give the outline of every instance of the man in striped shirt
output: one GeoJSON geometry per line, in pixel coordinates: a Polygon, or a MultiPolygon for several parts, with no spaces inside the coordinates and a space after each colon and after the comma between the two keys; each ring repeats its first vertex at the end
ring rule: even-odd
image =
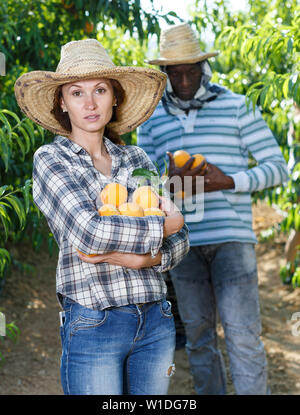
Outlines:
{"type": "MultiPolygon", "coordinates": [[[[199,43],[191,27],[186,23],[168,28],[162,33],[159,58],[148,63],[157,64],[168,76],[167,88],[161,101],[153,114],[140,128],[138,134],[138,143],[162,170],[168,154],[182,148],[192,155],[198,153],[204,155],[208,163],[204,176],[204,213],[200,221],[191,214],[184,216],[190,232],[190,253],[170,273],[176,293],[179,312],[184,325],[187,338],[186,348],[194,380],[196,392],[200,394],[226,394],[226,377],[223,359],[217,344],[216,323],[218,314],[224,330],[232,378],[237,394],[265,394],[269,392],[267,384],[267,363],[263,344],[260,339],[261,329],[255,248],[257,242],[252,226],[251,192],[278,185],[288,179],[287,166],[277,143],[258,110],[247,109],[244,97],[210,82],[211,72],[207,59],[217,53],[204,53],[199,50],[199,43]],[[248,169],[248,156],[250,152],[258,164],[254,168],[248,169]]],[[[181,168],[174,167],[173,155],[169,154],[169,177],[176,175],[182,177],[199,175],[201,166],[191,170],[192,159],[181,168]]]]}

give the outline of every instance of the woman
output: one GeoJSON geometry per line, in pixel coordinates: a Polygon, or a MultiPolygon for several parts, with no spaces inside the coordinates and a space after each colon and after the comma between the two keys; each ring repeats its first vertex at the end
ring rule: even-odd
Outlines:
{"type": "Polygon", "coordinates": [[[166,76],[158,71],[146,68],[116,67],[100,43],[93,39],[69,42],[62,47],[60,62],[55,72],[34,71],[23,75],[16,81],[15,92],[19,106],[28,117],[45,128],[57,134],[52,143],[44,145],[35,152],[33,168],[33,196],[36,204],[45,216],[59,247],[56,288],[58,300],[63,308],[61,323],[62,352],[61,361],[61,378],[64,394],[166,394],[170,376],[173,372],[173,362],[175,331],[170,305],[166,300],[166,286],[161,273],[175,266],[186,254],[189,248],[187,230],[181,214],[172,203],[162,197],[160,206],[167,216],[130,217],[126,216],[98,216],[96,202],[99,190],[112,181],[126,185],[129,197],[138,185],[131,175],[134,169],[140,167],[153,170],[154,166],[143,150],[136,146],[122,145],[119,135],[134,129],[151,115],[163,92],[166,76]]]}

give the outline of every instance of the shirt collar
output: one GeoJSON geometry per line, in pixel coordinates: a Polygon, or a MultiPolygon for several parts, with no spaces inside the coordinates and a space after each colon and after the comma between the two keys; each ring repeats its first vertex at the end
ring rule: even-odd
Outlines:
{"type": "MultiPolygon", "coordinates": [[[[107,138],[103,136],[103,140],[108,153],[111,157],[112,161],[111,173],[111,177],[116,176],[122,163],[122,157],[125,153],[125,149],[124,146],[117,145],[107,138]]],[[[83,154],[89,154],[83,147],[64,136],[57,136],[54,138],[54,142],[59,144],[69,149],[78,155],[83,154]]]]}
{"type": "Polygon", "coordinates": [[[59,135],[54,137],[54,143],[60,144],[67,148],[68,148],[77,154],[82,151],[85,151],[80,145],[75,143],[71,140],[64,136],[59,135]]]}
{"type": "MultiPolygon", "coordinates": [[[[59,135],[54,138],[54,142],[62,145],[68,148],[77,154],[81,152],[83,153],[87,153],[85,149],[83,147],[64,136],[59,135]]],[[[112,141],[105,137],[103,137],[103,140],[106,148],[109,154],[115,156],[121,156],[124,152],[124,148],[121,146],[114,144],[112,141]]]]}

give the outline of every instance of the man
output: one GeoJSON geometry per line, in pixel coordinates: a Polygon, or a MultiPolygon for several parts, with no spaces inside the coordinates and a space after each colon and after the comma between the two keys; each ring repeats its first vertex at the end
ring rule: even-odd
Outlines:
{"type": "MultiPolygon", "coordinates": [[[[226,394],[226,379],[224,362],[217,344],[216,323],[218,314],[224,331],[232,378],[237,394],[268,394],[267,377],[267,363],[263,344],[260,339],[261,329],[255,246],[257,241],[252,227],[251,192],[280,184],[288,178],[287,167],[277,143],[257,109],[254,115],[251,107],[248,112],[245,103],[245,97],[210,83],[211,71],[207,59],[218,54],[201,52],[195,33],[187,23],[169,27],[162,33],[159,58],[148,62],[157,65],[168,74],[167,88],[161,101],[152,116],[139,128],[138,143],[158,165],[162,170],[167,152],[172,153],[179,149],[187,150],[190,154],[202,153],[209,164],[204,173],[204,215],[202,221],[187,221],[190,233],[190,251],[183,261],[170,272],[177,298],[179,312],[184,325],[187,339],[186,348],[196,389],[197,394],[226,394]],[[248,169],[248,151],[252,154],[259,165],[248,169]]],[[[169,154],[169,178],[175,175],[196,177],[203,166],[191,169],[191,159],[181,168],[175,167],[173,157],[169,154]]]]}

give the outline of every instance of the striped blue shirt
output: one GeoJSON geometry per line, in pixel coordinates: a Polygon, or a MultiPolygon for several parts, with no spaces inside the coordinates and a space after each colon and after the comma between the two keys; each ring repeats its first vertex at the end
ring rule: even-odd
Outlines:
{"type": "Polygon", "coordinates": [[[247,109],[244,96],[236,94],[228,90],[213,101],[207,103],[199,110],[190,110],[188,115],[174,115],[168,114],[160,102],[152,116],[138,129],[138,145],[144,149],[153,162],[157,162],[160,170],[164,171],[164,160],[168,162],[167,151],[173,153],[180,148],[192,154],[202,153],[209,163],[216,165],[226,174],[233,178],[235,185],[235,189],[210,192],[204,193],[204,215],[200,221],[189,220],[190,216],[186,216],[186,222],[189,229],[190,245],[194,246],[234,241],[256,243],[257,240],[252,228],[251,192],[278,185],[288,179],[287,166],[277,142],[262,117],[258,109],[253,112],[252,108],[247,109]],[[249,154],[250,152],[258,164],[254,168],[248,169],[249,154]]]}

